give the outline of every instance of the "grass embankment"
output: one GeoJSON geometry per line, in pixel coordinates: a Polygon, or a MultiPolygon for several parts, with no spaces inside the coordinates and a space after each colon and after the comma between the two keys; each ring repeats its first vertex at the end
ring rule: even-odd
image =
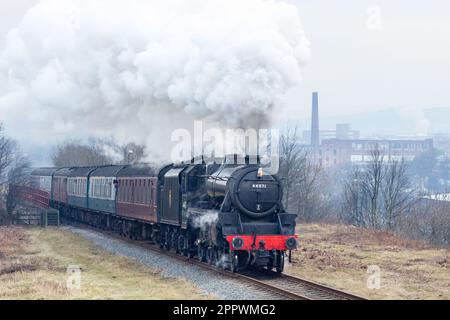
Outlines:
{"type": "Polygon", "coordinates": [[[208,298],[203,295],[190,284],[182,280],[165,278],[159,275],[158,271],[146,267],[134,260],[110,254],[95,247],[88,241],[66,230],[48,228],[44,229],[35,228],[31,229],[0,227],[0,299],[203,299],[208,298]],[[77,286],[77,277],[72,275],[72,286],[67,286],[68,272],[67,268],[72,265],[80,266],[81,272],[79,290],[77,286]]]}
{"type": "Polygon", "coordinates": [[[287,268],[286,272],[370,298],[375,299],[450,299],[450,249],[432,247],[421,242],[408,240],[389,233],[341,225],[315,224],[300,224],[298,228],[300,247],[293,255],[293,264],[287,268]],[[380,267],[380,289],[369,289],[366,284],[370,275],[366,272],[371,264],[380,267]]]}

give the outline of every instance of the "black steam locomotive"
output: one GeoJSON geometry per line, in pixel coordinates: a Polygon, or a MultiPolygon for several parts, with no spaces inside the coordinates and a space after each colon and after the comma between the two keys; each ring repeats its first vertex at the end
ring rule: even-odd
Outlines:
{"type": "Polygon", "coordinates": [[[286,252],[296,248],[295,221],[296,215],[287,213],[282,206],[282,185],[275,175],[266,174],[258,162],[252,165],[248,156],[240,160],[235,154],[220,163],[194,159],[188,163],[170,164],[155,172],[150,166],[137,165],[61,168],[40,168],[32,173],[34,185],[25,192],[38,194],[42,203],[43,194],[47,195],[49,205],[60,210],[61,214],[67,218],[116,231],[127,237],[154,241],[167,250],[173,249],[182,254],[236,271],[252,266],[283,271],[286,252]]]}

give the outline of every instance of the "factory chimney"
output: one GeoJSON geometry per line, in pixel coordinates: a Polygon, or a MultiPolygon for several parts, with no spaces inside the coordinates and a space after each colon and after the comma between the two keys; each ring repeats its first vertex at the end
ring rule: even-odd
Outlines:
{"type": "Polygon", "coordinates": [[[318,92],[313,92],[312,95],[312,110],[311,131],[311,144],[314,148],[316,151],[319,146],[319,120],[318,99],[318,92]]]}

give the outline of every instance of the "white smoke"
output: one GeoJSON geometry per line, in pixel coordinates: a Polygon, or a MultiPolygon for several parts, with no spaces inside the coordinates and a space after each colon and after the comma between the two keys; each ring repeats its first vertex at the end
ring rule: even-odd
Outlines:
{"type": "Polygon", "coordinates": [[[430,126],[430,121],[426,117],[425,113],[419,108],[410,106],[408,107],[401,107],[399,113],[401,118],[409,124],[412,131],[416,134],[424,136],[428,135],[430,126]]]}
{"type": "Polygon", "coordinates": [[[192,225],[196,228],[199,228],[204,231],[208,229],[214,224],[218,222],[218,215],[217,211],[212,211],[212,210],[203,214],[193,217],[192,221],[192,225]]]}
{"type": "Polygon", "coordinates": [[[0,54],[0,79],[7,83],[0,91],[0,121],[4,121],[11,133],[23,140],[46,144],[68,138],[112,137],[124,142],[133,141],[149,145],[170,140],[170,131],[194,119],[205,119],[212,122],[220,121],[223,126],[240,127],[256,127],[269,122],[271,115],[279,106],[284,92],[301,81],[300,68],[309,56],[309,44],[304,34],[296,7],[279,1],[271,0],[126,0],[42,0],[27,12],[19,26],[8,33],[5,48],[0,54]]]}

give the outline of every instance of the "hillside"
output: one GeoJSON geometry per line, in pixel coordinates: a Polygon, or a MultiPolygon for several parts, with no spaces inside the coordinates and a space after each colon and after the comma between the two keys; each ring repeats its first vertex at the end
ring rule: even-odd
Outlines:
{"type": "Polygon", "coordinates": [[[159,271],[144,266],[135,260],[109,253],[96,247],[90,242],[66,230],[49,228],[45,229],[35,228],[29,229],[0,227],[0,300],[21,299],[137,299],[209,299],[194,286],[186,281],[175,279],[169,279],[162,276],[159,271]],[[76,277],[70,278],[69,267],[74,265],[79,266],[81,273],[78,287],[76,277]],[[67,286],[69,278],[75,285],[67,286]]]}
{"type": "Polygon", "coordinates": [[[293,255],[293,263],[286,268],[286,272],[370,298],[375,299],[450,299],[450,249],[432,247],[420,242],[407,240],[389,233],[341,225],[315,224],[300,224],[298,228],[300,247],[293,255]],[[368,277],[368,266],[376,266],[380,268],[380,289],[369,289],[367,285],[368,277]]]}

